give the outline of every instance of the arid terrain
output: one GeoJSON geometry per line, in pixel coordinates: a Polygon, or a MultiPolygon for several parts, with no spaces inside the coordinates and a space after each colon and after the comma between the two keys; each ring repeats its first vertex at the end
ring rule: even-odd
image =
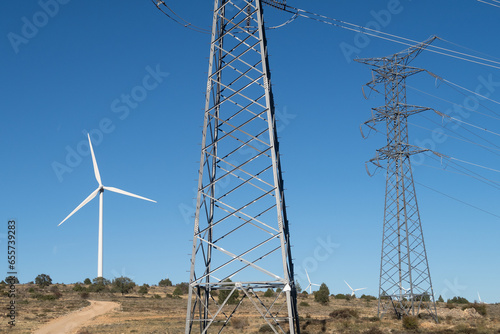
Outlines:
{"type": "MultiPolygon", "coordinates": [[[[94,292],[86,293],[74,291],[74,285],[53,285],[49,288],[42,289],[32,284],[17,285],[17,309],[16,326],[9,328],[7,312],[3,310],[0,333],[32,333],[54,323],[54,319],[73,314],[75,319],[82,315],[81,310],[88,310],[88,306],[95,301],[104,301],[115,302],[101,315],[87,315],[92,319],[77,326],[71,333],[85,334],[90,333],[167,333],[171,334],[184,333],[187,296],[173,296],[174,287],[162,287],[152,286],[145,295],[138,294],[138,287],[128,294],[104,292],[98,293],[94,292]],[[57,295],[55,299],[46,296],[57,295]]],[[[389,316],[382,319],[377,318],[377,300],[370,301],[359,299],[343,300],[330,297],[329,305],[322,305],[314,301],[314,296],[300,295],[298,300],[302,334],[323,333],[494,333],[500,333],[500,305],[486,305],[486,314],[482,315],[469,305],[438,303],[439,324],[424,316],[418,320],[418,329],[414,330],[403,329],[402,321],[389,316]]],[[[251,303],[243,303],[225,333],[266,333],[257,320],[260,318],[251,303]]],[[[3,293],[0,299],[1,305],[8,305],[9,299],[3,293]]]]}

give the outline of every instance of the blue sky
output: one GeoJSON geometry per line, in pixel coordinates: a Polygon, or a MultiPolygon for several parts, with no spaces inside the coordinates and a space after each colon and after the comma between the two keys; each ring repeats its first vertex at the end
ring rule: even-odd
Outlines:
{"type": "MultiPolygon", "coordinates": [[[[96,276],[98,201],[94,200],[58,228],[57,224],[97,187],[85,141],[86,131],[91,131],[103,183],[157,200],[158,205],[107,192],[104,199],[104,277],[129,276],[137,282],[154,284],[167,276],[175,282],[187,281],[192,237],[192,212],[196,186],[210,37],[179,26],[160,13],[150,1],[92,3],[60,0],[55,7],[53,2],[7,2],[0,14],[1,133],[0,221],[18,220],[18,269],[21,282],[31,281],[40,273],[49,274],[55,282],[71,283],[96,276]]],[[[384,200],[385,176],[383,171],[369,178],[364,165],[385,142],[384,135],[374,133],[363,140],[358,126],[371,117],[370,108],[384,104],[381,96],[371,93],[369,101],[364,98],[360,87],[372,78],[368,67],[349,61],[355,57],[380,57],[402,50],[404,46],[371,37],[360,45],[355,33],[301,18],[288,25],[268,32],[269,53],[277,112],[293,252],[297,268],[307,268],[314,282],[325,282],[333,293],[349,293],[345,280],[355,288],[366,287],[369,294],[377,295],[384,200]],[[328,256],[318,258],[318,248],[327,247],[328,256]],[[342,51],[346,44],[357,48],[351,55],[342,51]]],[[[457,294],[475,300],[478,290],[484,301],[499,302],[500,219],[416,184],[417,193],[435,294],[450,298],[457,294]]],[[[498,31],[500,9],[473,1],[408,1],[327,0],[288,1],[293,6],[364,26],[379,22],[383,31],[420,41],[434,35],[489,55],[500,55],[494,31],[498,31]],[[398,13],[383,16],[392,5],[398,13]]],[[[414,166],[415,181],[499,216],[498,190],[469,177],[440,170],[440,162],[428,157],[414,166]]],[[[450,137],[436,141],[425,127],[455,136],[433,112],[411,118],[410,140],[413,145],[431,145],[434,150],[457,158],[493,168],[499,165],[498,151],[488,151],[450,137]]],[[[492,82],[490,99],[500,101],[500,70],[425,52],[413,63],[473,91],[486,80],[492,82]]],[[[466,96],[422,73],[409,79],[408,85],[457,104],[464,104],[466,96]]],[[[210,28],[212,2],[198,0],[193,3],[172,2],[172,7],[183,17],[201,27],[210,28]]],[[[407,102],[446,111],[454,105],[409,89],[407,102]]],[[[462,119],[499,133],[500,121],[471,112],[462,119]]],[[[498,136],[475,130],[490,143],[468,133],[462,125],[455,131],[489,147],[499,143],[498,136]]],[[[268,25],[277,25],[290,17],[267,7],[265,14],[268,25]]],[[[500,105],[481,99],[477,110],[493,116],[500,105]]],[[[466,167],[490,179],[499,180],[498,173],[470,166],[466,167]]],[[[435,45],[472,53],[438,40],[435,45]]],[[[307,284],[301,270],[297,278],[303,287],[307,284]]],[[[0,231],[0,243],[6,247],[5,232],[0,231]]],[[[6,260],[0,271],[7,272],[6,260]]]]}

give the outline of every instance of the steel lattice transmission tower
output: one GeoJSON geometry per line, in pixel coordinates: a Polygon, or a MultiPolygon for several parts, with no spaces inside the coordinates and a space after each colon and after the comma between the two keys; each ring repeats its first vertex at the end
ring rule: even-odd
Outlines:
{"type": "Polygon", "coordinates": [[[430,109],[424,107],[408,105],[406,97],[406,78],[425,70],[409,66],[410,62],[422,52],[436,37],[401,52],[382,58],[359,59],[355,61],[372,66],[373,79],[366,85],[375,90],[376,85],[383,85],[385,92],[385,105],[377,108],[373,108],[373,117],[364,124],[372,128],[383,121],[386,125],[387,145],[377,151],[376,158],[369,161],[380,167],[379,160],[387,160],[387,166],[383,235],[381,261],[378,311],[380,317],[389,311],[394,311],[398,318],[405,315],[418,315],[422,309],[427,309],[437,322],[437,316],[433,291],[414,184],[410,159],[412,155],[420,153],[426,150],[408,144],[408,117],[430,109]]]}
{"type": "Polygon", "coordinates": [[[215,0],[201,154],[190,276],[188,306],[185,333],[221,333],[236,313],[248,305],[256,308],[260,317],[252,320],[252,325],[259,324],[270,327],[275,333],[299,333],[299,328],[293,268],[275,119],[275,114],[268,62],[262,3],[272,4],[278,8],[284,5],[284,1],[258,0],[215,0]],[[263,299],[262,292],[270,288],[277,290],[276,297],[263,299]]]}

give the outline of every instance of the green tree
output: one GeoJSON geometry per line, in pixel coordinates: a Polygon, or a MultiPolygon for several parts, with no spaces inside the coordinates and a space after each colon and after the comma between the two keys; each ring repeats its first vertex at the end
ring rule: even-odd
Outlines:
{"type": "Polygon", "coordinates": [[[329,303],[329,297],[330,293],[329,289],[325,283],[322,283],[319,289],[319,290],[314,293],[314,297],[315,301],[323,305],[325,305],[329,303]]]}
{"type": "Polygon", "coordinates": [[[7,284],[19,284],[19,281],[17,277],[15,276],[7,276],[4,283],[5,285],[5,281],[7,284]]]}
{"type": "Polygon", "coordinates": [[[86,278],[83,283],[86,285],[91,285],[92,283],[93,282],[89,279],[91,278],[86,278]]]}
{"type": "Polygon", "coordinates": [[[444,302],[444,300],[442,296],[440,295],[437,301],[440,302],[444,302]]]}
{"type": "Polygon", "coordinates": [[[159,281],[158,285],[161,287],[173,286],[172,285],[172,283],[170,279],[166,278],[167,279],[163,279],[159,281]]]}
{"type": "Polygon", "coordinates": [[[91,286],[89,286],[88,290],[91,292],[102,292],[108,290],[108,286],[109,286],[111,282],[108,280],[102,277],[97,277],[95,278],[94,278],[91,286]]]}
{"type": "Polygon", "coordinates": [[[458,296],[456,296],[451,299],[449,299],[447,300],[447,304],[455,303],[458,304],[469,304],[469,302],[466,298],[458,296]]]}
{"type": "MultiPolygon", "coordinates": [[[[218,300],[219,304],[222,304],[226,299],[229,295],[234,287],[234,284],[224,285],[229,289],[227,290],[221,290],[219,291],[218,300]]],[[[231,304],[237,304],[239,301],[239,291],[235,290],[231,295],[226,303],[231,304]]],[[[226,282],[232,282],[229,278],[223,281],[226,282]]]]}
{"type": "Polygon", "coordinates": [[[35,282],[38,286],[42,288],[47,287],[52,284],[52,280],[49,275],[44,274],[40,274],[35,278],[35,282]]]}
{"type": "Polygon", "coordinates": [[[301,293],[302,291],[301,285],[297,282],[296,282],[295,286],[297,293],[301,293]]]}
{"type": "Polygon", "coordinates": [[[127,294],[137,285],[131,279],[127,277],[121,276],[122,277],[114,278],[112,282],[113,290],[114,290],[121,293],[122,295],[127,294]]]}
{"type": "Polygon", "coordinates": [[[144,295],[148,293],[149,289],[150,286],[148,284],[144,284],[138,289],[138,293],[142,295],[144,295]]]}
{"type": "Polygon", "coordinates": [[[264,293],[264,297],[272,297],[274,296],[274,292],[273,289],[268,288],[266,292],[264,293]]]}

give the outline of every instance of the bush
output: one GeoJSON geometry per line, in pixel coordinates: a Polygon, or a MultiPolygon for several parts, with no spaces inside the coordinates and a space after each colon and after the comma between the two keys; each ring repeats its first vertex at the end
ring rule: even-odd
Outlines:
{"type": "Polygon", "coordinates": [[[57,298],[55,295],[51,294],[45,295],[46,294],[37,293],[33,295],[33,298],[36,298],[37,300],[46,301],[52,300],[56,300],[57,298]]]}
{"type": "Polygon", "coordinates": [[[73,291],[77,292],[86,291],[87,289],[80,284],[78,283],[76,283],[73,288],[73,291]]]}
{"type": "Polygon", "coordinates": [[[83,299],[87,299],[89,297],[89,293],[85,291],[80,293],[80,297],[83,299]]]}
{"type": "Polygon", "coordinates": [[[187,294],[189,291],[189,284],[184,282],[183,283],[177,284],[175,289],[173,293],[175,296],[184,295],[182,294],[187,294]]]}
{"type": "Polygon", "coordinates": [[[230,322],[233,328],[238,329],[243,329],[249,325],[249,323],[247,319],[245,318],[232,318],[231,322],[230,322]]]}
{"type": "Polygon", "coordinates": [[[35,279],[35,283],[42,288],[47,287],[52,284],[52,280],[49,275],[43,274],[39,274],[35,279]]]}
{"type": "Polygon", "coordinates": [[[264,293],[264,297],[273,297],[274,295],[274,291],[272,289],[268,288],[266,292],[264,293]]]}
{"type": "Polygon", "coordinates": [[[52,286],[50,290],[54,296],[55,296],[57,300],[58,299],[61,297],[62,297],[62,293],[59,290],[57,286],[52,286]]]}
{"type": "Polygon", "coordinates": [[[458,296],[456,296],[451,299],[449,299],[447,300],[447,304],[453,303],[458,304],[469,304],[469,302],[466,298],[458,296]]]}
{"type": "Polygon", "coordinates": [[[167,279],[163,279],[159,281],[158,285],[161,287],[165,287],[172,286],[172,283],[170,279],[166,278],[167,279]]]}
{"type": "Polygon", "coordinates": [[[111,283],[110,281],[102,277],[96,277],[98,278],[94,278],[93,281],[92,285],[88,287],[88,291],[91,292],[102,292],[107,291],[109,290],[109,286],[111,283]]]}
{"type": "MultiPolygon", "coordinates": [[[[224,302],[231,292],[234,285],[224,285],[227,286],[229,290],[220,290],[219,292],[218,299],[218,303],[221,304],[224,302]]],[[[227,302],[229,304],[237,304],[239,301],[239,291],[235,290],[232,294],[227,302]]],[[[223,282],[231,282],[231,280],[227,279],[223,282]]]]}
{"type": "Polygon", "coordinates": [[[411,330],[415,330],[419,328],[418,318],[413,316],[404,316],[403,319],[402,324],[404,329],[411,330]]]}
{"type": "Polygon", "coordinates": [[[309,307],[310,306],[309,303],[308,303],[304,301],[303,301],[301,302],[300,302],[299,306],[305,307],[309,307]]]}
{"type": "Polygon", "coordinates": [[[113,287],[113,290],[121,293],[122,295],[127,294],[137,285],[131,279],[127,277],[122,276],[117,278],[113,279],[112,283],[113,287]]]}
{"type": "Polygon", "coordinates": [[[157,294],[154,294],[152,298],[157,299],[161,299],[161,296],[157,294]]]}
{"type": "Polygon", "coordinates": [[[472,308],[476,310],[478,314],[483,315],[481,316],[486,316],[487,312],[486,305],[483,304],[473,303],[462,307],[462,310],[464,310],[468,308],[472,308]]]}
{"type": "Polygon", "coordinates": [[[338,319],[343,319],[358,318],[359,316],[359,312],[353,309],[345,308],[344,309],[340,309],[332,311],[329,315],[331,318],[338,319]]]}
{"type": "Polygon", "coordinates": [[[83,283],[86,285],[91,285],[92,283],[92,281],[88,278],[86,278],[83,283]]]}
{"type": "Polygon", "coordinates": [[[15,276],[8,276],[5,279],[5,281],[6,282],[2,281],[4,286],[6,283],[11,284],[18,284],[20,283],[17,277],[15,276]]]}
{"type": "Polygon", "coordinates": [[[314,293],[314,297],[315,301],[323,305],[325,305],[329,303],[329,297],[330,293],[328,288],[326,284],[324,283],[322,283],[318,291],[314,293]]]}
{"type": "Polygon", "coordinates": [[[349,300],[351,299],[351,295],[347,294],[338,294],[334,296],[336,300],[337,299],[345,300],[349,300]]]}
{"type": "Polygon", "coordinates": [[[139,288],[138,293],[142,295],[143,295],[147,294],[149,289],[149,285],[148,284],[144,284],[139,288]]]}
{"type": "Polygon", "coordinates": [[[274,333],[274,330],[267,324],[263,325],[259,328],[258,334],[259,333],[274,333]]]}
{"type": "Polygon", "coordinates": [[[373,300],[377,300],[377,298],[373,296],[369,295],[364,295],[364,294],[359,298],[362,299],[369,301],[373,300]]]}

